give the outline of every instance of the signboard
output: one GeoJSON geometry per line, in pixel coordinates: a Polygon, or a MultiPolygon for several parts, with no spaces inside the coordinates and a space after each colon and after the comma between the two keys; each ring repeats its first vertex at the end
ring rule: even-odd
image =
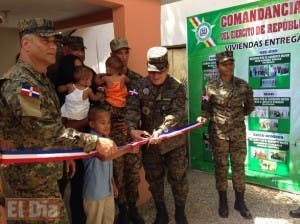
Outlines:
{"type": "MultiPolygon", "coordinates": [[[[245,120],[247,131],[247,154],[246,169],[247,181],[285,190],[300,191],[299,183],[300,177],[300,115],[300,89],[300,65],[299,61],[300,43],[300,1],[266,0],[187,17],[187,28],[188,38],[187,42],[188,62],[189,108],[189,115],[190,121],[194,121],[201,113],[201,98],[205,84],[209,80],[219,75],[215,62],[215,54],[222,51],[229,50],[234,51],[235,65],[234,75],[247,81],[254,91],[255,109],[245,120]]],[[[207,126],[193,131],[190,135],[190,156],[192,168],[210,172],[214,172],[211,148],[208,143],[207,126]]]]}

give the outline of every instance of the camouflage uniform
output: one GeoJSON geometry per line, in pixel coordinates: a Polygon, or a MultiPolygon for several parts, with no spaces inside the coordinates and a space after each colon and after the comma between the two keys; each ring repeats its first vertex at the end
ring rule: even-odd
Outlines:
{"type": "MultiPolygon", "coordinates": [[[[74,148],[83,147],[86,152],[92,151],[96,146],[99,137],[88,134],[80,133],[73,129],[65,128],[61,122],[60,107],[59,102],[53,84],[47,76],[38,72],[28,64],[19,59],[17,63],[6,73],[0,77],[0,126],[3,133],[2,138],[11,140],[17,150],[43,149],[62,148],[74,148]],[[40,93],[34,96],[30,94],[25,94],[21,89],[25,87],[33,88],[40,93]]],[[[62,175],[62,162],[48,162],[50,163],[15,164],[1,167],[1,172],[4,188],[4,194],[8,197],[31,198],[56,198],[60,201],[62,209],[61,218],[54,223],[68,223],[68,221],[58,188],[57,181],[62,175]]],[[[39,19],[33,20],[24,20],[20,25],[22,35],[27,32],[32,34],[36,30],[30,30],[31,26],[35,29],[40,26],[51,34],[47,26],[53,27],[50,21],[39,19]]],[[[31,221],[14,221],[11,223],[32,223],[31,221]]],[[[35,223],[52,223],[48,220],[32,222],[35,223]]],[[[41,35],[42,30],[37,30],[36,33],[41,35]]]]}
{"type": "MultiPolygon", "coordinates": [[[[118,158],[114,159],[113,165],[113,169],[114,179],[119,192],[118,199],[118,204],[136,204],[139,196],[138,193],[138,185],[140,181],[140,176],[139,171],[141,168],[141,160],[139,154],[126,154],[118,158]]],[[[124,145],[131,140],[127,137],[127,130],[125,122],[125,108],[111,107],[111,132],[110,136],[116,143],[119,147],[120,146],[124,145]]],[[[128,44],[126,40],[122,38],[118,38],[111,41],[110,45],[112,51],[116,51],[122,48],[129,48],[128,44]]],[[[130,81],[127,85],[128,90],[132,89],[135,82],[141,78],[139,74],[127,68],[126,75],[130,81]]]]}
{"type": "MultiPolygon", "coordinates": [[[[129,129],[139,129],[148,131],[150,134],[154,130],[160,129],[165,130],[181,127],[185,116],[185,111],[184,107],[186,98],[184,86],[180,84],[169,75],[162,86],[154,86],[148,78],[144,78],[138,81],[135,88],[139,96],[130,96],[127,102],[126,111],[126,121],[129,129]],[[141,119],[141,126],[137,125],[141,119]]],[[[150,186],[150,190],[155,201],[160,202],[164,202],[164,165],[166,165],[168,170],[168,180],[171,185],[176,205],[184,205],[187,197],[188,189],[187,179],[186,175],[187,161],[185,145],[185,137],[181,135],[165,140],[158,145],[144,145],[142,148],[142,159],[146,174],[146,179],[150,186]]]]}
{"type": "Polygon", "coordinates": [[[216,189],[220,191],[226,191],[227,187],[227,180],[228,166],[227,159],[229,154],[232,166],[232,174],[233,186],[236,191],[241,192],[245,191],[245,178],[244,165],[246,154],[246,133],[245,129],[244,116],[248,115],[254,110],[253,92],[250,86],[243,80],[236,77],[235,76],[230,84],[225,82],[219,77],[206,83],[205,93],[208,100],[203,101],[202,106],[202,116],[209,119],[209,141],[212,147],[215,164],[216,189]]]}

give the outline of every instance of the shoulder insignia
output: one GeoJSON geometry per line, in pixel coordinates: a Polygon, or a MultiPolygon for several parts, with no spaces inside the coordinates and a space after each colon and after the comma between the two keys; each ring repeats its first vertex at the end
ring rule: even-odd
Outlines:
{"type": "Polygon", "coordinates": [[[41,90],[37,87],[30,86],[29,84],[23,83],[22,86],[21,91],[21,95],[24,96],[29,96],[35,98],[39,98],[41,93],[41,90]]]}

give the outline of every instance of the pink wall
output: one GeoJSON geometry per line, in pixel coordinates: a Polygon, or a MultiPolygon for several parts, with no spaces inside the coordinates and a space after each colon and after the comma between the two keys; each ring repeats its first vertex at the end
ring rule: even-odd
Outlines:
{"type": "MultiPolygon", "coordinates": [[[[147,75],[146,66],[146,55],[147,51],[150,47],[160,45],[161,41],[160,21],[161,15],[161,0],[114,0],[82,0],[91,4],[100,5],[110,9],[89,15],[88,15],[61,21],[55,23],[56,29],[79,28],[96,24],[101,24],[113,21],[115,37],[126,37],[131,48],[129,64],[130,68],[144,76],[147,75]]],[[[141,204],[147,201],[152,196],[148,190],[148,185],[144,178],[144,171],[142,168],[141,173],[141,182],[139,186],[140,197],[138,203],[141,204]]]]}
{"type": "Polygon", "coordinates": [[[128,41],[131,48],[131,54],[129,63],[129,67],[134,70],[143,75],[147,75],[146,68],[146,53],[149,48],[153,46],[160,45],[161,41],[160,23],[161,11],[161,0],[132,0],[128,1],[124,0],[84,0],[87,2],[100,5],[107,7],[112,8],[112,14],[114,26],[115,37],[126,37],[128,41]]]}

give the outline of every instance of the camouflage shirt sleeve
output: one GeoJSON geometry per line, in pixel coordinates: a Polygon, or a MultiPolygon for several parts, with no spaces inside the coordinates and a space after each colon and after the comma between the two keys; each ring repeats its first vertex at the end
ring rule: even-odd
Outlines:
{"type": "Polygon", "coordinates": [[[253,111],[255,106],[254,105],[253,91],[251,87],[247,84],[246,99],[245,97],[244,108],[244,115],[248,115],[253,111]]]}
{"type": "Polygon", "coordinates": [[[176,90],[175,92],[176,94],[171,101],[170,109],[166,115],[164,117],[163,122],[159,127],[160,130],[166,131],[174,128],[180,124],[184,119],[186,115],[186,93],[185,88],[181,83],[176,90]]]}
{"type": "Polygon", "coordinates": [[[126,112],[125,117],[126,125],[129,131],[133,129],[139,129],[139,122],[141,119],[141,109],[139,97],[139,89],[136,83],[134,84],[133,84],[132,88],[134,88],[137,93],[136,95],[130,95],[127,97],[126,108],[126,112]]]}
{"type": "Polygon", "coordinates": [[[8,139],[12,139],[18,149],[19,147],[28,148],[76,148],[83,147],[86,152],[92,151],[95,147],[98,140],[97,136],[79,132],[73,129],[64,127],[61,121],[59,103],[53,89],[43,89],[44,85],[38,86],[41,91],[41,95],[38,99],[20,94],[23,82],[20,80],[6,79],[0,87],[1,93],[1,100],[4,104],[4,109],[3,114],[7,116],[7,117],[4,121],[4,133],[8,139]]]}
{"type": "Polygon", "coordinates": [[[143,77],[139,74],[133,71],[128,68],[126,74],[126,75],[130,81],[129,82],[127,85],[128,89],[133,89],[135,86],[137,81],[143,77]]]}
{"type": "Polygon", "coordinates": [[[212,109],[211,96],[209,90],[209,86],[208,83],[205,87],[202,97],[201,109],[202,111],[201,116],[207,119],[210,119],[212,113],[212,109]]]}

